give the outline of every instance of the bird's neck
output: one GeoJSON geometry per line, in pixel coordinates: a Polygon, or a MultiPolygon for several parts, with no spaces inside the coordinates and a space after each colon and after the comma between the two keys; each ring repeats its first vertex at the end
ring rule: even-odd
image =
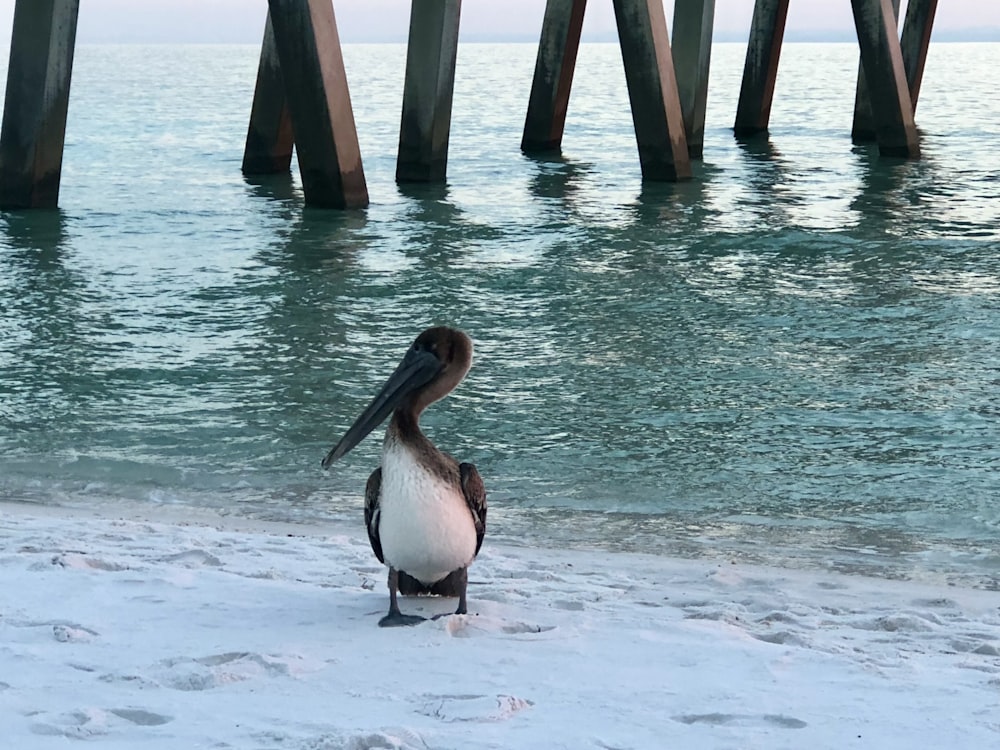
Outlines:
{"type": "Polygon", "coordinates": [[[427,439],[420,428],[419,423],[419,417],[422,409],[401,408],[394,411],[389,427],[389,433],[410,444],[416,444],[427,439]]]}
{"type": "Polygon", "coordinates": [[[432,442],[421,430],[418,423],[419,414],[410,410],[398,409],[393,415],[388,427],[383,445],[383,455],[388,451],[402,448],[412,453],[420,465],[446,482],[457,484],[460,480],[459,464],[456,460],[436,447],[432,442]]]}

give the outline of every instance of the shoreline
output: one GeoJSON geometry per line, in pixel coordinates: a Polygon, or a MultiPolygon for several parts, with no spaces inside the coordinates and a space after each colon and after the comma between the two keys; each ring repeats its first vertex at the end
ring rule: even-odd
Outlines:
{"type": "MultiPolygon", "coordinates": [[[[831,573],[890,581],[894,580],[988,591],[1000,591],[1000,553],[970,539],[959,545],[942,540],[907,540],[898,530],[847,524],[772,522],[768,519],[740,519],[742,534],[733,533],[736,524],[714,519],[696,528],[679,519],[621,512],[567,511],[576,522],[567,524],[565,515],[554,509],[493,508],[485,542],[487,546],[556,550],[576,553],[648,555],[669,560],[714,563],[734,562],[758,567],[818,574],[831,573]]],[[[115,497],[92,503],[74,502],[52,504],[0,499],[0,512],[36,511],[40,515],[102,519],[141,520],[171,524],[212,526],[221,530],[281,533],[310,537],[331,533],[366,540],[362,520],[362,499],[357,497],[357,512],[352,517],[342,509],[326,518],[313,514],[297,519],[268,517],[274,510],[259,508],[260,516],[213,506],[145,501],[115,497]]]]}

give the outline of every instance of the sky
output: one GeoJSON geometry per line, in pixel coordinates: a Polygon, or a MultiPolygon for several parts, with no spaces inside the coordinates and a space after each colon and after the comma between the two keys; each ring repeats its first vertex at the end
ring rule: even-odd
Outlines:
{"type": "MultiPolygon", "coordinates": [[[[82,0],[78,28],[79,43],[181,42],[214,43],[259,43],[266,14],[267,0],[82,0]]],[[[465,0],[462,9],[462,34],[465,41],[537,41],[546,0],[465,0]]],[[[406,41],[410,0],[333,0],[343,42],[406,41]]],[[[785,39],[852,41],[854,37],[850,0],[791,0],[785,39]]],[[[964,37],[1000,40],[1000,3],[993,0],[943,0],[937,10],[934,39],[942,41],[964,37]]],[[[722,41],[744,41],[748,35],[754,0],[716,0],[716,39],[722,41]]],[[[584,31],[588,40],[614,40],[616,35],[612,0],[589,0],[584,31]]],[[[0,41],[9,41],[15,0],[0,0],[0,41]]],[[[664,0],[669,24],[674,0],[664,0]]]]}

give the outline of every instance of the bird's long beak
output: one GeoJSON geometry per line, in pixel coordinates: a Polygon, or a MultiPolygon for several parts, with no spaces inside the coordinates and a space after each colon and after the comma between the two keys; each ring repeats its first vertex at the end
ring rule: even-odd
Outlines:
{"type": "Polygon", "coordinates": [[[369,433],[386,419],[409,395],[429,382],[439,373],[443,365],[437,356],[430,352],[410,349],[378,394],[364,411],[355,421],[342,438],[322,461],[323,468],[328,468],[334,462],[346,454],[364,439],[369,433]]]}

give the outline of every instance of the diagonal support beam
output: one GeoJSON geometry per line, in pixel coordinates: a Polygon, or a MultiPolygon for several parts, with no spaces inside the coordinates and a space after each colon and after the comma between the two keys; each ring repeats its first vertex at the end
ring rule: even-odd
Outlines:
{"type": "Polygon", "coordinates": [[[864,73],[869,89],[877,140],[881,155],[919,159],[920,151],[913,113],[892,4],[893,0],[851,0],[859,42],[864,73]]]}
{"type": "Polygon", "coordinates": [[[915,111],[919,96],[938,0],[909,0],[907,8],[900,42],[904,66],[906,71],[911,101],[915,111]]]}
{"type": "Polygon", "coordinates": [[[703,151],[711,51],[715,9],[715,0],[675,0],[672,39],[672,52],[684,122],[689,154],[692,158],[702,158],[703,151]]]}
{"type": "Polygon", "coordinates": [[[749,136],[767,131],[783,37],[788,10],[789,0],[757,0],[754,9],[734,130],[737,136],[749,136]]]}
{"type": "Polygon", "coordinates": [[[643,179],[655,181],[673,181],[690,178],[692,173],[671,50],[662,0],[613,0],[643,179]]]}
{"type": "MultiPolygon", "coordinates": [[[[857,78],[855,103],[851,137],[853,142],[858,143],[872,142],[876,141],[876,131],[870,98],[870,94],[864,72],[864,68],[859,61],[859,66],[857,78]]],[[[894,16],[894,22],[897,26],[900,6],[900,0],[892,0],[892,5],[894,16]]]]}
{"type": "MultiPolygon", "coordinates": [[[[937,4],[937,0],[909,0],[901,34],[900,44],[911,102],[915,113],[929,46],[937,4]]],[[[863,69],[859,69],[858,85],[852,139],[856,142],[872,142],[877,139],[863,69]]],[[[899,0],[893,0],[893,6],[898,22],[899,0]]]]}
{"type": "Polygon", "coordinates": [[[273,29],[269,12],[266,24],[242,166],[242,170],[245,175],[271,174],[289,171],[294,144],[291,115],[287,102],[273,29]]]}
{"type": "Polygon", "coordinates": [[[443,182],[446,177],[461,5],[461,0],[412,0],[396,177],[397,182],[443,182]]]}
{"type": "Polygon", "coordinates": [[[521,146],[525,153],[559,151],[561,144],[586,5],[586,0],[547,0],[521,146]]]}
{"type": "Polygon", "coordinates": [[[295,136],[295,143],[306,203],[314,206],[344,209],[366,207],[369,201],[332,0],[269,0],[269,10],[278,58],[295,136]]]}
{"type": "Polygon", "coordinates": [[[56,208],[58,202],[79,4],[79,0],[18,0],[15,4],[5,103],[0,140],[0,208],[56,208]]]}

